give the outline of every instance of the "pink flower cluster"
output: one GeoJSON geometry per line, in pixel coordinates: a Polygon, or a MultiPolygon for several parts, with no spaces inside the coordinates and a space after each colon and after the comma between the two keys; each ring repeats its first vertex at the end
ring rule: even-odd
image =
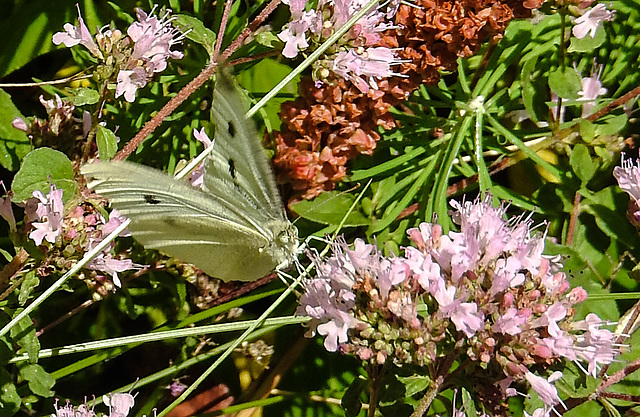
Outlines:
{"type": "Polygon", "coordinates": [[[37,207],[34,215],[29,217],[33,217],[40,221],[31,223],[34,229],[30,232],[29,236],[37,245],[41,245],[44,239],[50,243],[55,243],[57,237],[61,235],[62,231],[62,225],[64,205],[62,200],[63,190],[58,190],[55,185],[51,185],[49,193],[45,196],[41,191],[37,190],[33,192],[33,197],[38,200],[37,207]]]}
{"type": "Polygon", "coordinates": [[[555,259],[543,255],[544,235],[532,235],[530,217],[505,218],[506,206],[492,207],[491,196],[472,202],[451,202],[455,210],[452,219],[460,231],[445,233],[440,225],[425,222],[407,232],[414,245],[406,248],[403,256],[386,257],[374,246],[357,239],[352,250],[343,240],[334,244],[332,256],[325,260],[316,258],[317,277],[307,280],[297,313],[311,317],[308,336],[319,334],[325,337],[324,344],[327,350],[353,354],[362,360],[380,364],[389,361],[398,364],[409,363],[421,366],[432,364],[451,352],[452,346],[462,344],[459,350],[465,359],[482,365],[484,376],[488,371],[497,383],[507,375],[510,379],[501,388],[503,396],[512,395],[511,381],[523,382],[531,379],[529,368],[536,363],[544,367],[562,360],[576,361],[590,375],[595,376],[599,365],[610,363],[619,351],[613,344],[613,332],[601,328],[605,323],[592,313],[585,320],[573,321],[574,305],[586,299],[587,293],[580,287],[572,289],[555,259]]]}
{"type": "Polygon", "coordinates": [[[628,193],[631,198],[627,214],[627,218],[636,228],[640,229],[640,160],[634,161],[630,159],[626,159],[623,153],[620,167],[614,167],[613,174],[617,180],[620,188],[624,191],[628,193]]]}
{"type": "MultiPolygon", "coordinates": [[[[135,402],[134,396],[128,393],[115,393],[103,396],[103,403],[109,407],[109,412],[108,417],[127,417],[135,402]]],[[[51,417],[97,417],[93,407],[89,408],[86,403],[75,407],[67,400],[66,405],[58,408],[58,399],[56,399],[54,406],[56,413],[51,415],[51,417]]],[[[107,414],[102,415],[107,416],[107,414]]]]}
{"type": "MultiPolygon", "coordinates": [[[[396,75],[392,67],[401,63],[394,50],[379,46],[382,32],[393,27],[390,20],[398,7],[385,13],[378,8],[374,8],[357,22],[352,29],[325,53],[325,57],[314,63],[314,77],[317,83],[327,80],[331,73],[350,81],[363,93],[367,93],[370,88],[377,89],[376,80],[396,75]]],[[[278,36],[285,44],[282,55],[292,59],[312,45],[319,45],[345,24],[353,16],[368,4],[368,0],[319,0],[316,9],[305,10],[306,0],[284,0],[285,4],[289,5],[292,19],[278,36]]]]}
{"type": "Polygon", "coordinates": [[[117,29],[104,28],[99,31],[94,40],[82,18],[78,7],[78,25],[74,26],[68,23],[64,25],[65,32],[59,32],[53,35],[53,42],[57,45],[62,43],[66,46],[70,47],[80,44],[86,47],[94,57],[98,59],[104,67],[99,73],[104,74],[115,74],[117,84],[115,92],[116,98],[124,95],[126,101],[133,102],[138,89],[143,87],[149,82],[153,75],[166,69],[168,59],[179,59],[183,58],[183,53],[170,49],[175,45],[181,43],[184,35],[172,26],[174,18],[170,18],[171,10],[166,10],[160,17],[153,15],[155,8],[148,14],[140,9],[136,9],[136,16],[138,21],[129,26],[126,37],[117,29]]]}
{"type": "MultiPolygon", "coordinates": [[[[62,200],[63,190],[57,189],[55,185],[51,185],[49,194],[45,195],[40,191],[33,191],[34,199],[26,204],[26,213],[27,221],[31,223],[33,229],[28,235],[39,246],[45,241],[51,243],[49,251],[55,248],[62,248],[62,257],[69,261],[74,253],[80,256],[94,247],[103,240],[126,219],[114,209],[111,213],[107,222],[98,212],[85,213],[83,206],[77,206],[68,213],[64,213],[64,205],[62,200]]],[[[88,269],[102,272],[110,275],[113,282],[117,288],[121,286],[117,273],[142,267],[127,258],[121,259],[117,258],[111,253],[114,246],[113,242],[87,264],[88,269]]]]}
{"type": "Polygon", "coordinates": [[[576,38],[581,39],[585,37],[589,34],[591,38],[594,38],[598,27],[605,21],[611,21],[614,17],[614,12],[607,10],[606,5],[600,3],[587,11],[581,16],[575,20],[575,25],[572,30],[573,34],[576,38]]]}

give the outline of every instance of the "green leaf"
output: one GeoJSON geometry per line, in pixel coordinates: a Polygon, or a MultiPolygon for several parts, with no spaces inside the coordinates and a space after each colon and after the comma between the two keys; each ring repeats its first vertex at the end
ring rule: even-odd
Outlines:
{"type": "MultiPolygon", "coordinates": [[[[9,335],[5,335],[0,338],[0,365],[6,364],[13,356],[13,344],[9,340],[9,335]]],[[[0,312],[0,328],[3,328],[10,320],[8,316],[4,312],[0,312]]]]}
{"type": "Polygon", "coordinates": [[[574,408],[569,411],[562,414],[563,416],[568,417],[602,417],[608,414],[603,413],[603,408],[601,404],[604,399],[601,398],[597,401],[587,401],[574,408]]]}
{"type": "Polygon", "coordinates": [[[598,120],[603,120],[605,123],[596,125],[595,134],[596,136],[609,135],[615,135],[619,133],[626,125],[628,121],[628,117],[626,113],[622,113],[622,114],[604,118],[598,120]]]}
{"type": "Polygon", "coordinates": [[[572,362],[568,362],[562,371],[563,377],[554,383],[557,389],[562,391],[571,397],[586,397],[595,392],[595,391],[598,386],[600,381],[592,377],[585,374],[585,372],[572,362]]]}
{"type": "Polygon", "coordinates": [[[640,239],[637,232],[631,225],[625,216],[629,198],[626,193],[622,191],[616,186],[611,186],[603,189],[592,195],[587,197],[582,206],[584,211],[592,214],[600,230],[606,234],[609,238],[623,243],[630,248],[640,247],[640,239]]]}
{"type": "Polygon", "coordinates": [[[50,182],[64,191],[63,197],[63,201],[67,201],[75,194],[77,185],[73,178],[73,171],[71,162],[64,153],[48,148],[38,148],[26,155],[23,160],[21,168],[16,174],[12,183],[12,189],[14,193],[14,201],[19,202],[26,200],[32,196],[33,191],[38,190],[42,192],[46,195],[50,190],[50,182]]]}
{"type": "Polygon", "coordinates": [[[583,119],[579,123],[579,129],[580,135],[584,142],[591,143],[595,137],[596,127],[593,123],[587,120],[583,119]]]}
{"type": "Polygon", "coordinates": [[[98,125],[96,136],[96,141],[98,149],[99,156],[101,160],[110,160],[116,154],[118,149],[117,142],[117,138],[115,134],[109,129],[103,126],[98,125]]]}
{"type": "Polygon", "coordinates": [[[100,94],[95,89],[83,87],[77,88],[69,89],[70,93],[73,94],[73,104],[77,107],[85,105],[89,105],[98,103],[100,99],[100,94]]]}
{"type": "Polygon", "coordinates": [[[418,393],[422,392],[428,388],[431,382],[430,378],[424,375],[416,375],[418,374],[407,377],[398,376],[397,379],[404,384],[406,391],[406,397],[411,397],[418,393]]]}
{"type": "Polygon", "coordinates": [[[53,396],[54,392],[50,389],[55,385],[56,380],[38,364],[28,364],[20,369],[20,375],[26,380],[32,393],[47,398],[53,396]]]}
{"type": "Polygon", "coordinates": [[[20,291],[18,297],[18,299],[20,306],[24,306],[24,305],[40,282],[35,269],[31,269],[33,270],[28,271],[25,278],[20,286],[20,291]]]}
{"type": "MultiPolygon", "coordinates": [[[[340,224],[348,211],[352,206],[356,197],[350,194],[335,191],[321,194],[312,201],[304,200],[292,205],[291,209],[297,214],[304,218],[320,224],[324,224],[335,225],[340,224]]],[[[347,217],[344,225],[352,227],[357,226],[365,226],[369,224],[369,219],[362,215],[356,207],[347,217]]]]}
{"type": "Polygon", "coordinates": [[[577,144],[573,149],[571,153],[570,162],[573,170],[583,183],[584,184],[589,182],[595,173],[596,166],[595,168],[587,147],[583,144],[577,144]]]}
{"type": "Polygon", "coordinates": [[[344,394],[341,400],[341,405],[345,412],[345,417],[354,417],[358,415],[362,407],[362,403],[360,399],[361,395],[368,385],[367,381],[361,378],[355,378],[351,385],[347,389],[344,394]]]}
{"type": "MultiPolygon", "coordinates": [[[[40,344],[36,334],[35,327],[30,317],[28,315],[14,325],[9,332],[14,342],[24,349],[29,357],[30,362],[34,363],[37,362],[38,356],[40,349],[40,344]]],[[[16,316],[20,311],[22,310],[16,310],[16,316]]]]}
{"type": "Polygon", "coordinates": [[[26,133],[15,128],[11,124],[14,119],[18,117],[25,119],[13,103],[10,95],[3,90],[0,90],[0,165],[10,171],[15,171],[19,166],[21,160],[32,148],[30,141],[26,133]]]}
{"type": "MultiPolygon", "coordinates": [[[[465,417],[477,417],[478,415],[473,399],[470,393],[463,387],[461,392],[462,396],[463,409],[465,410],[465,417]]],[[[455,408],[455,403],[454,406],[455,408]]]]}
{"type": "Polygon", "coordinates": [[[76,24],[78,18],[75,3],[79,3],[85,23],[90,30],[104,25],[96,16],[96,7],[97,3],[91,0],[73,1],[29,0],[31,1],[17,1],[3,2],[3,14],[0,23],[0,66],[0,78],[30,62],[36,57],[56,49],[67,49],[63,45],[59,46],[54,45],[51,40],[54,33],[62,31],[65,23],[76,24]],[[12,3],[16,7],[9,7],[12,3]]]}
{"type": "Polygon", "coordinates": [[[210,56],[212,56],[214,52],[216,40],[216,34],[212,31],[204,26],[204,24],[198,19],[189,15],[177,14],[175,22],[176,27],[184,32],[189,31],[186,36],[189,39],[201,45],[206,49],[210,56]]]}
{"type": "Polygon", "coordinates": [[[3,368],[0,368],[0,417],[11,417],[18,411],[21,404],[21,399],[13,382],[11,376],[7,370],[3,368]]]}
{"type": "Polygon", "coordinates": [[[258,44],[271,48],[274,48],[276,44],[280,44],[281,40],[271,31],[263,31],[257,32],[254,36],[254,38],[258,44]]]}
{"type": "Polygon", "coordinates": [[[551,90],[557,95],[562,98],[569,99],[578,99],[578,93],[581,88],[581,78],[574,68],[565,67],[564,69],[559,68],[551,72],[550,71],[548,83],[551,90]]]}
{"type": "Polygon", "coordinates": [[[600,26],[596,31],[594,38],[588,35],[581,39],[575,37],[571,37],[570,45],[568,48],[569,53],[577,52],[581,53],[586,52],[590,53],[594,51],[598,48],[605,42],[606,38],[606,34],[603,26],[600,26]]]}
{"type": "MultiPolygon", "coordinates": [[[[521,84],[523,103],[532,121],[536,123],[544,118],[544,116],[546,109],[544,92],[545,88],[540,88],[540,81],[535,79],[535,86],[534,83],[532,69],[528,71],[525,71],[529,63],[528,63],[523,67],[521,84]]],[[[534,60],[528,62],[534,63],[534,60]]]]}
{"type": "MultiPolygon", "coordinates": [[[[244,88],[252,93],[256,96],[270,91],[277,85],[278,81],[287,76],[291,71],[290,67],[278,61],[271,59],[262,59],[248,69],[237,74],[237,82],[244,88]]],[[[260,112],[266,126],[269,131],[280,129],[282,121],[280,116],[281,104],[287,101],[287,96],[293,96],[296,94],[300,76],[296,76],[292,81],[283,88],[280,93],[266,104],[260,112]]]]}
{"type": "MultiPolygon", "coordinates": [[[[609,401],[607,399],[603,399],[602,398],[601,403],[606,411],[608,416],[613,417],[621,417],[620,411],[609,401]]],[[[594,416],[598,415],[602,415],[602,413],[595,414],[595,412],[594,411],[594,416]]],[[[580,414],[581,417],[585,414],[580,414]]]]}

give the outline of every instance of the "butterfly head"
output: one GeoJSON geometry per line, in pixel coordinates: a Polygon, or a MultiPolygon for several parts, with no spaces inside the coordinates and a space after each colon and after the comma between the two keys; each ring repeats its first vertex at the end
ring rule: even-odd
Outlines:
{"type": "Polygon", "coordinates": [[[278,261],[278,264],[288,265],[296,257],[298,246],[298,230],[294,225],[287,221],[286,222],[278,221],[278,224],[270,225],[270,229],[275,232],[275,237],[271,246],[269,249],[274,259],[278,261]]]}

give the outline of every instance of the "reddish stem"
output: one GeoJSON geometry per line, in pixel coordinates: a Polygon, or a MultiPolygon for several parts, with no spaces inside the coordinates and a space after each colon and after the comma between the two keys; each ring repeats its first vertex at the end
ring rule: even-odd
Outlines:
{"type": "MultiPolygon", "coordinates": [[[[213,74],[218,64],[218,60],[214,59],[190,82],[184,87],[166,104],[162,108],[117,154],[113,159],[117,161],[126,159],[163,121],[167,117],[174,112],[176,108],[205,83],[213,74]]],[[[254,32],[275,9],[279,5],[281,0],[272,0],[262,11],[242,32],[226,49],[222,54],[221,61],[224,62],[242,45],[248,36],[254,32]]]]}

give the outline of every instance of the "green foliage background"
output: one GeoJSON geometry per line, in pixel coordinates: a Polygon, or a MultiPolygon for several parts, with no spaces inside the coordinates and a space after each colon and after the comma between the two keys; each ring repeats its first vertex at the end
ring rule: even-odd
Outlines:
{"type": "MultiPolygon", "coordinates": [[[[459,61],[458,72],[445,74],[437,85],[421,87],[395,115],[402,127],[384,133],[373,157],[361,157],[351,163],[349,176],[336,191],[292,206],[302,237],[338,231],[350,237],[363,236],[391,254],[407,244],[406,229],[435,218],[449,230],[448,199],[474,198],[480,190],[489,190],[497,201],[509,200],[512,215],[531,210],[541,232],[548,228],[547,254],[561,254],[573,286],[584,286],[590,297],[577,314],[580,318],[591,312],[614,322],[636,301],[622,294],[639,290],[634,270],[640,255],[640,236],[625,217],[629,197],[617,187],[610,172],[619,163],[620,151],[637,138],[637,104],[631,102],[626,112],[618,107],[594,122],[581,118],[580,78],[591,73],[594,61],[601,65],[601,79],[608,92],[596,110],[640,85],[638,58],[640,50],[640,3],[636,0],[612,1],[617,16],[592,38],[560,43],[567,23],[556,13],[539,22],[513,21],[497,46],[486,46],[478,55],[459,61]],[[566,108],[564,121],[553,121],[552,92],[561,97],[566,108]],[[514,121],[513,112],[527,110],[531,120],[514,121]],[[439,139],[430,134],[435,127],[445,133],[439,139]],[[363,196],[347,216],[361,191],[363,196]]],[[[159,271],[132,280],[122,289],[36,338],[36,330],[71,311],[92,297],[80,280],[72,280],[30,317],[11,333],[15,346],[0,338],[0,416],[50,414],[55,396],[81,404],[85,398],[127,388],[139,377],[135,415],[140,416],[171,402],[165,387],[180,375],[191,381],[213,358],[214,348],[234,339],[236,333],[175,339],[37,359],[40,349],[228,320],[230,307],[245,306],[244,318],[256,317],[283,288],[277,281],[229,304],[199,312],[189,303],[189,286],[182,277],[159,271]],[[28,354],[28,360],[9,363],[17,351],[28,354]],[[195,355],[198,345],[210,354],[195,355]]],[[[4,11],[0,24],[0,83],[55,79],[89,66],[88,54],[52,45],[51,36],[76,17],[75,1],[14,0],[4,11]]],[[[290,366],[264,415],[299,416],[358,415],[360,400],[366,397],[362,382],[363,372],[356,360],[325,352],[316,338],[290,366]],[[343,405],[314,401],[311,395],[343,399],[343,405]]],[[[0,164],[19,201],[53,181],[72,196],[76,187],[72,164],[65,155],[33,153],[28,136],[10,126],[16,116],[44,115],[38,95],[70,95],[63,87],[45,86],[41,88],[5,87],[0,93],[0,164]]],[[[185,56],[139,93],[135,103],[107,103],[107,128],[116,129],[120,147],[205,66],[221,18],[221,4],[173,1],[160,3],[173,9],[185,23],[204,22],[184,43],[185,56]]],[[[211,85],[206,83],[160,126],[129,159],[173,173],[180,160],[193,158],[202,149],[192,135],[193,128],[208,127],[211,85]]],[[[260,98],[289,73],[294,64],[280,58],[265,58],[234,67],[235,76],[253,99],[260,98]]],[[[407,416],[427,381],[410,372],[384,384],[382,414],[407,416]]],[[[78,4],[91,31],[111,22],[122,28],[131,22],[134,7],[151,8],[149,3],[129,1],[114,3],[85,0],[78,4]]],[[[288,349],[303,338],[299,326],[283,326],[263,332],[262,337],[275,346],[274,361],[286,361],[288,349]]],[[[227,45],[266,2],[237,2],[225,35],[227,45]]],[[[268,131],[279,129],[279,103],[296,96],[293,82],[255,118],[268,131]]],[[[237,364],[228,360],[205,385],[227,384],[237,396],[241,392],[237,364]]],[[[18,291],[20,308],[51,284],[51,276],[41,283],[33,270],[18,291]]],[[[568,415],[594,416],[606,412],[614,415],[615,407],[591,402],[572,410],[568,415]]],[[[577,381],[558,387],[567,395],[587,395],[593,388],[593,381],[577,381]]],[[[231,58],[245,57],[270,50],[266,43],[250,42],[231,58]]],[[[4,223],[1,241],[5,266],[16,252],[4,223]]],[[[640,395],[638,375],[632,373],[616,391],[640,395]]],[[[141,261],[157,255],[144,251],[130,239],[120,239],[119,245],[132,245],[141,261]]],[[[0,325],[7,323],[16,306],[1,301],[0,325]]],[[[286,8],[279,8],[269,22],[275,29],[287,21],[286,8]]],[[[435,403],[433,411],[445,413],[452,397],[445,395],[435,403]]],[[[289,316],[296,306],[294,300],[279,309],[277,317],[289,316]]],[[[632,407],[630,403],[614,402],[620,413],[632,407]]],[[[522,408],[522,400],[513,399],[514,414],[522,408]]],[[[638,354],[633,350],[622,359],[635,360],[638,354]]],[[[637,335],[628,341],[633,348],[637,335]]]]}

